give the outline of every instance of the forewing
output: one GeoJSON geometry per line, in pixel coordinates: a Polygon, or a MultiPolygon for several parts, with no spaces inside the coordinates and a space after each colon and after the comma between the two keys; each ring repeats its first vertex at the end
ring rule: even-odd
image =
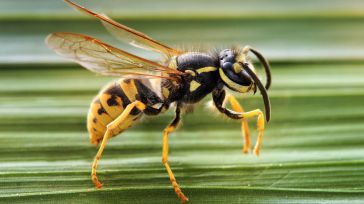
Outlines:
{"type": "Polygon", "coordinates": [[[94,72],[105,75],[112,75],[116,76],[129,75],[136,75],[148,77],[163,78],[173,78],[168,75],[171,74],[176,77],[182,73],[177,70],[163,66],[157,63],[153,62],[116,48],[106,44],[97,39],[85,35],[72,33],[60,32],[50,34],[47,38],[46,42],[50,48],[60,55],[75,61],[84,67],[94,72]]]}
{"type": "Polygon", "coordinates": [[[82,12],[92,16],[98,18],[109,32],[122,41],[127,43],[133,46],[147,50],[158,52],[164,54],[168,56],[177,56],[183,53],[182,51],[174,49],[160,43],[146,35],[145,34],[119,23],[104,15],[96,13],[86,8],[68,0],[65,0],[70,6],[82,12]]]}

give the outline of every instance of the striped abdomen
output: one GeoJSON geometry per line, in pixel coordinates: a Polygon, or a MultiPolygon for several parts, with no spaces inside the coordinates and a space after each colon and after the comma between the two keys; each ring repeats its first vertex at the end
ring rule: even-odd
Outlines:
{"type": "MultiPolygon", "coordinates": [[[[149,107],[162,106],[162,101],[153,90],[145,85],[149,81],[134,79],[121,79],[111,83],[104,88],[96,97],[91,104],[88,115],[87,122],[87,126],[89,133],[91,143],[98,144],[106,131],[107,125],[118,117],[123,112],[127,105],[137,100],[141,101],[149,107]]],[[[128,128],[142,116],[142,112],[135,108],[132,111],[124,123],[120,125],[113,133],[113,137],[117,135],[128,128]]],[[[148,114],[148,108],[143,112],[148,114]]]]}

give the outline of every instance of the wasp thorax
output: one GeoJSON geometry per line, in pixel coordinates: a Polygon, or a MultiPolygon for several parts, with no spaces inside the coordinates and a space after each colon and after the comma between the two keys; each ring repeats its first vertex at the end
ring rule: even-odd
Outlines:
{"type": "Polygon", "coordinates": [[[219,73],[221,78],[226,86],[233,90],[244,93],[254,89],[254,84],[252,79],[249,75],[242,67],[240,63],[242,63],[237,60],[237,58],[240,58],[238,53],[230,49],[226,49],[222,51],[221,51],[219,55],[220,65],[221,68],[219,73]]]}

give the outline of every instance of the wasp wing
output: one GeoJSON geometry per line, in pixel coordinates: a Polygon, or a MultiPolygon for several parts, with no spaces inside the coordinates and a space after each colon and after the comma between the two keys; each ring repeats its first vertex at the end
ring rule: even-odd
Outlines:
{"type": "Polygon", "coordinates": [[[107,30],[116,37],[122,41],[127,43],[133,46],[147,50],[158,52],[166,55],[167,56],[177,56],[183,53],[182,51],[174,49],[160,43],[146,35],[145,34],[119,23],[106,16],[102,14],[99,14],[68,0],[64,1],[70,5],[70,6],[82,12],[97,18],[101,21],[107,30]]]}
{"type": "Polygon", "coordinates": [[[157,63],[137,56],[111,46],[95,38],[80,34],[61,32],[49,34],[46,40],[47,45],[58,54],[75,61],[84,67],[94,72],[104,75],[122,76],[123,75],[135,75],[154,78],[172,78],[176,79],[183,73],[178,70],[163,66],[157,63]],[[168,74],[171,74],[175,77],[172,77],[168,74]]]}

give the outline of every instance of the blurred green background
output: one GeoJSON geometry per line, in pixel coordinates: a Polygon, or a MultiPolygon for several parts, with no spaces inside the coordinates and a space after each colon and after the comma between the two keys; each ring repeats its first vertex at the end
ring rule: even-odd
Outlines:
{"type": "MultiPolygon", "coordinates": [[[[170,137],[170,163],[183,190],[193,203],[364,203],[364,197],[364,57],[364,1],[314,0],[210,1],[195,0],[175,1],[118,1],[114,0],[94,1],[76,1],[91,9],[110,15],[120,22],[139,30],[160,41],[177,48],[219,48],[249,45],[258,49],[270,60],[273,71],[273,85],[269,93],[272,103],[272,120],[266,127],[266,132],[260,157],[242,154],[242,141],[239,122],[224,120],[204,107],[208,97],[193,114],[184,117],[182,127],[170,137]]],[[[59,0],[1,0],[0,8],[0,202],[25,203],[90,203],[118,202],[123,203],[178,203],[161,160],[161,148],[162,130],[173,117],[172,111],[157,118],[146,118],[144,122],[110,141],[101,160],[98,172],[105,188],[96,191],[90,178],[91,162],[97,150],[89,144],[85,124],[88,105],[101,87],[112,78],[98,77],[77,65],[57,56],[45,46],[44,41],[46,34],[57,31],[66,31],[82,33],[100,38],[109,43],[142,56],[155,59],[155,55],[132,48],[113,39],[97,21],[75,11],[59,0]]],[[[259,94],[255,96],[237,96],[246,109],[263,108],[259,94]]],[[[256,134],[255,120],[251,120],[251,130],[254,143],[256,134]]]]}

